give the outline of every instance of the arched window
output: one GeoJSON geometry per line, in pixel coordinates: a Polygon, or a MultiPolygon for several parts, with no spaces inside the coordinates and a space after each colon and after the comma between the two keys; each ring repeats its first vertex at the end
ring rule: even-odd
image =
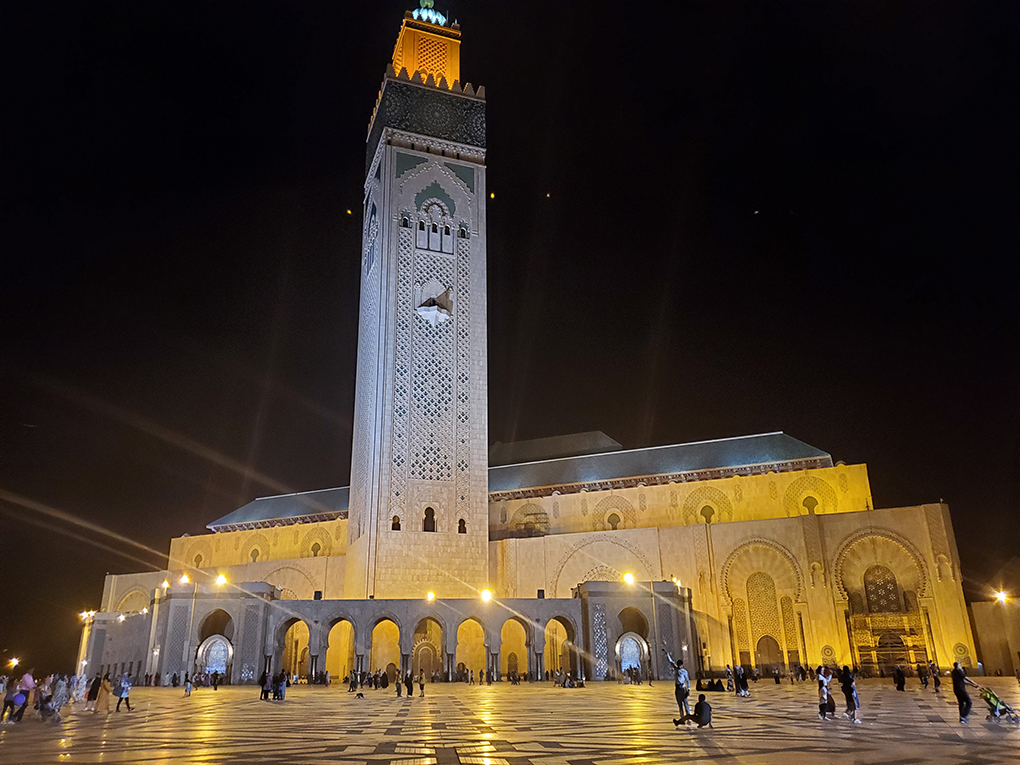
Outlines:
{"type": "Polygon", "coordinates": [[[321,546],[319,542],[314,542],[311,547],[312,557],[318,557],[318,555],[321,550],[321,546]]]}
{"type": "Polygon", "coordinates": [[[701,509],[700,514],[705,520],[705,523],[711,523],[715,513],[714,509],[711,505],[706,505],[701,509]]]}
{"type": "Polygon", "coordinates": [[[610,526],[612,530],[617,530],[621,521],[620,515],[613,513],[607,518],[607,521],[610,526]]]}
{"type": "Polygon", "coordinates": [[[260,552],[257,548],[253,548],[250,553],[250,558],[253,563],[257,562],[260,556],[260,552]]]}
{"type": "Polygon", "coordinates": [[[463,534],[467,534],[466,519],[460,519],[458,523],[458,533],[463,534]]]}
{"type": "Polygon", "coordinates": [[[394,515],[392,519],[391,526],[391,530],[396,531],[401,531],[400,519],[398,515],[394,515]]]}
{"type": "Polygon", "coordinates": [[[200,568],[203,560],[203,556],[201,554],[197,554],[194,559],[194,564],[195,568],[200,568]]]}
{"type": "Polygon", "coordinates": [[[427,507],[424,512],[423,531],[428,532],[436,532],[435,510],[431,507],[427,507]]]}
{"type": "Polygon", "coordinates": [[[425,231],[426,229],[426,225],[424,221],[425,220],[420,220],[418,226],[418,230],[421,231],[425,231]]]}
{"type": "Polygon", "coordinates": [[[809,515],[813,515],[816,509],[819,504],[818,500],[814,497],[809,495],[810,496],[805,497],[802,503],[809,515]]]}
{"type": "Polygon", "coordinates": [[[866,570],[863,577],[864,587],[869,613],[898,613],[902,611],[896,577],[888,567],[880,565],[874,565],[866,570]]]}

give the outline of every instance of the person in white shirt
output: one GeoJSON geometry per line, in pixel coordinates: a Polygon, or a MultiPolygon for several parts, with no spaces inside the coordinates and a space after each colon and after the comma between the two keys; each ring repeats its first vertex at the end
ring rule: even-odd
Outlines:
{"type": "Polygon", "coordinates": [[[682,716],[689,717],[691,713],[687,700],[689,696],[690,685],[688,672],[683,666],[683,660],[674,660],[670,653],[663,649],[666,658],[669,664],[675,673],[675,695],[679,710],[682,716]]]}

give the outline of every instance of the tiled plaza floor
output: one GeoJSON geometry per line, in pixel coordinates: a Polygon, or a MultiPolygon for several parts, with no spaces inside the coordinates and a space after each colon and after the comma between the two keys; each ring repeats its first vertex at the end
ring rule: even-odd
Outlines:
{"type": "MultiPolygon", "coordinates": [[[[817,719],[815,684],[752,684],[750,700],[723,693],[708,694],[715,712],[713,730],[675,729],[671,721],[676,711],[670,683],[636,686],[603,683],[576,690],[553,689],[549,684],[512,686],[505,682],[491,686],[429,685],[426,699],[397,699],[392,691],[366,691],[362,700],[340,687],[292,687],[284,703],[260,702],[255,688],[197,689],[188,700],[175,689],[135,689],[132,697],[137,711],[97,715],[67,712],[61,725],[40,722],[34,715],[20,725],[0,726],[0,763],[231,763],[399,763],[403,765],[574,765],[700,762],[755,763],[999,763],[1020,761],[1020,725],[986,723],[984,705],[977,697],[969,726],[959,725],[952,693],[922,692],[913,680],[906,693],[897,693],[886,680],[860,683],[863,725],[817,719]]],[[[1014,680],[994,679],[989,681],[1014,708],[1020,708],[1020,688],[1014,680]]]]}

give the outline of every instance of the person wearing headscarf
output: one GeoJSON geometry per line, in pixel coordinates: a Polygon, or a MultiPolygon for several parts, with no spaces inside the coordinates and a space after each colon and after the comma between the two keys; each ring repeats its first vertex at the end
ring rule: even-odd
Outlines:
{"type": "Polygon", "coordinates": [[[110,703],[110,698],[113,688],[108,671],[103,677],[100,685],[96,702],[93,711],[95,713],[102,711],[108,715],[110,703]]]}

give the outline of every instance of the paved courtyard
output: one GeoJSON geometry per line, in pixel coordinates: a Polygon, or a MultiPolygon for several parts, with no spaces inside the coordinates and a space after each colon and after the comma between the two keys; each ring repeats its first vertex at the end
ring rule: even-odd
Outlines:
{"type": "MultiPolygon", "coordinates": [[[[675,729],[671,721],[675,710],[670,683],[636,686],[593,684],[588,689],[560,690],[547,684],[475,686],[429,685],[426,699],[397,699],[392,691],[367,691],[361,700],[339,687],[291,687],[285,703],[260,702],[255,688],[197,689],[189,700],[175,689],[136,689],[132,696],[137,711],[103,716],[70,712],[61,725],[43,724],[34,715],[19,726],[0,726],[0,763],[273,763],[399,763],[403,765],[591,765],[602,763],[728,762],[733,763],[905,762],[1002,763],[1020,759],[1020,725],[986,723],[984,704],[977,698],[969,727],[958,724],[952,693],[921,692],[915,680],[905,693],[897,693],[887,681],[866,681],[859,684],[864,724],[817,720],[815,684],[752,684],[750,700],[727,694],[708,694],[716,714],[714,730],[675,729]]],[[[988,679],[1012,706],[1020,708],[1020,688],[1013,679],[988,679]]]]}

